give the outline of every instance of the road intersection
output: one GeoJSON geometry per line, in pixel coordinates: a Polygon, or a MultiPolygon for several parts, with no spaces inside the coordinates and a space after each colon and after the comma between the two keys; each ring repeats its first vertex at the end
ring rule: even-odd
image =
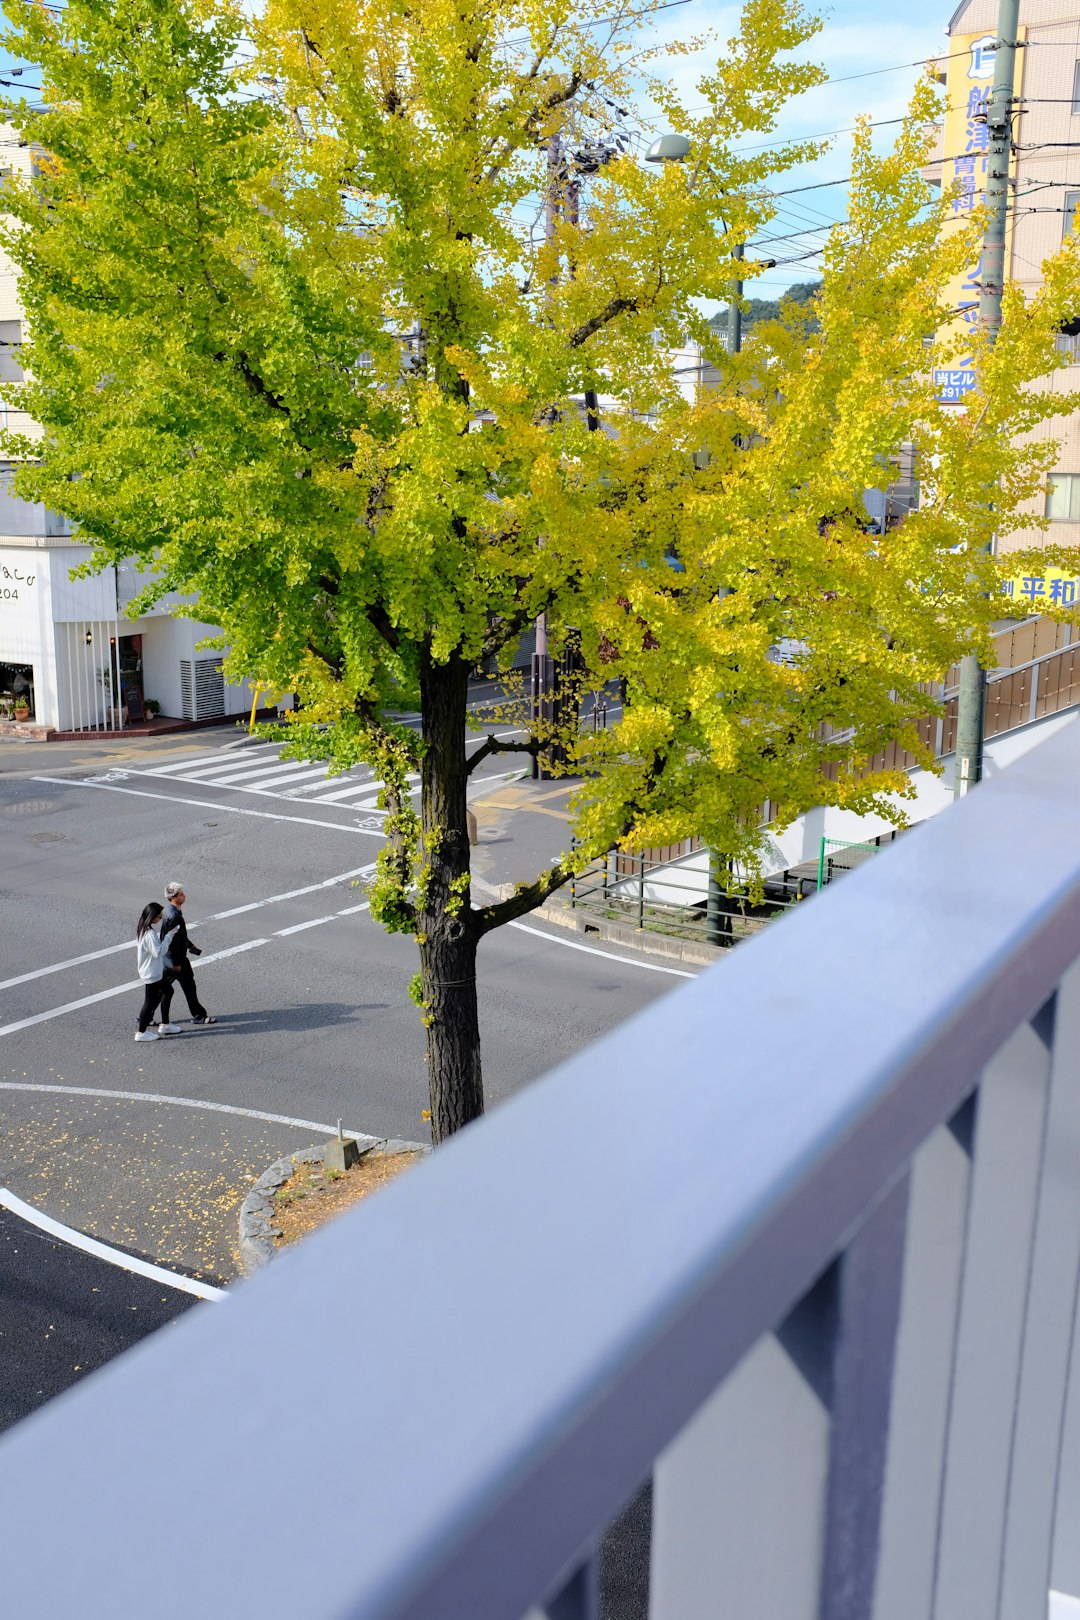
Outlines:
{"type": "MultiPolygon", "coordinates": [[[[277,747],[251,743],[227,728],[209,735],[65,750],[56,744],[0,752],[0,910],[0,1186],[79,1231],[217,1286],[234,1278],[237,1205],[251,1181],[274,1158],[318,1140],[337,1123],[375,1135],[423,1139],[426,1098],[422,1029],[406,990],[417,961],[411,939],[386,935],[369,915],[362,885],[381,843],[381,819],[371,805],[379,787],[366,767],[339,777],[296,775],[277,747]],[[131,937],[138,910],[174,876],[187,888],[189,925],[204,953],[195,966],[203,1000],[220,1021],[144,1047],[131,1041],[138,1000],[131,937]]],[[[686,970],[624,949],[603,949],[528,918],[487,938],[481,950],[480,1007],[488,1106],[499,1102],[686,977],[686,970]]],[[[523,784],[502,758],[477,771],[472,787],[481,830],[476,862],[478,892],[533,873],[569,842],[556,786],[523,784]]]]}

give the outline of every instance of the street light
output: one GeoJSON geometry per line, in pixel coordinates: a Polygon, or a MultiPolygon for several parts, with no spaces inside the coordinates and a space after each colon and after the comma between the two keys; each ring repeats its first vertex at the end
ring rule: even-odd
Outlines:
{"type": "Polygon", "coordinates": [[[685,160],[691,153],[691,142],[686,136],[675,133],[667,133],[655,140],[646,153],[646,162],[661,163],[685,160]]]}

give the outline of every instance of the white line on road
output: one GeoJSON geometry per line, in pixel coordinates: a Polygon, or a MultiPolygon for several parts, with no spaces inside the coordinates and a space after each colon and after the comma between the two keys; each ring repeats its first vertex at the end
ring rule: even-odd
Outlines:
{"type": "MultiPolygon", "coordinates": [[[[152,1103],[227,1114],[314,1132],[330,1137],[337,1135],[337,1126],[250,1108],[207,1100],[136,1091],[19,1081],[0,1081],[0,1091],[52,1094],[67,1096],[89,1096],[101,1099],[152,1103]]],[[[345,1133],[361,1140],[379,1140],[368,1133],[347,1129],[345,1133]]]]}
{"type": "Polygon", "coordinates": [[[531,934],[548,942],[568,948],[596,955],[607,959],[644,970],[659,972],[681,977],[696,978],[694,973],[622,956],[574,941],[549,934],[541,930],[518,921],[513,921],[508,926],[531,934]]]}
{"type": "MultiPolygon", "coordinates": [[[[332,887],[345,881],[367,875],[375,869],[375,862],[370,862],[359,868],[349,870],[314,884],[282,893],[213,914],[189,925],[190,930],[287,900],[332,887]]],[[[0,982],[0,991],[113,954],[133,950],[134,940],[88,953],[16,976],[0,982]]]]}
{"type": "Polygon", "coordinates": [[[334,919],[337,913],[313,919],[275,931],[275,937],[283,937],[321,925],[334,919]]]}
{"type": "Polygon", "coordinates": [[[83,787],[166,801],[170,803],[208,809],[221,812],[291,823],[306,824],[354,833],[361,833],[380,838],[384,837],[382,830],[371,829],[350,823],[334,823],[312,818],[281,814],[228,805],[218,801],[200,801],[164,793],[157,793],[82,779],[57,778],[38,776],[33,781],[68,787],[83,787]]]}
{"type": "MultiPolygon", "coordinates": [[[[0,1037],[53,1019],[96,1003],[142,987],[143,981],[136,979],[6,1025],[0,1025],[0,1037]]],[[[257,938],[200,958],[200,967],[237,955],[270,943],[270,938],[257,938]]],[[[346,908],[332,914],[277,932],[287,934],[369,910],[370,901],[346,908]]]]}
{"type": "Polygon", "coordinates": [[[128,1254],[61,1223],[16,1196],[5,1187],[0,1187],[0,1206],[68,1245],[135,1274],[208,1300],[220,1300],[227,1297],[224,1290],[128,1254]]]}
{"type": "MultiPolygon", "coordinates": [[[[212,754],[192,757],[159,765],[155,769],[155,774],[171,774],[202,765],[209,765],[222,760],[222,756],[226,749],[236,749],[239,745],[231,742],[212,754]]],[[[280,747],[278,743],[263,743],[265,744],[246,745],[246,749],[252,753],[262,750],[280,747]]],[[[231,754],[231,765],[235,767],[239,755],[231,754]]],[[[222,761],[223,768],[228,768],[228,762],[222,761]]]]}
{"type": "MultiPolygon", "coordinates": [[[[143,987],[143,981],[136,979],[70,1002],[38,1014],[0,1026],[0,1038],[85,1007],[143,987]]],[[[269,943],[268,938],[259,938],[201,958],[203,966],[242,953],[269,943]]]]}

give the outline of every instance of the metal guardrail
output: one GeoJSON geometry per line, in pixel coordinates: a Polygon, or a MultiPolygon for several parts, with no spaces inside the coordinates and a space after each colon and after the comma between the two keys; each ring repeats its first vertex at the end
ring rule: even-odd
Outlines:
{"type": "Polygon", "coordinates": [[[1044,1620],[1048,1585],[1080,1595],[1080,1384],[1073,1326],[1080,1258],[1080,1039],[1080,727],[1072,726],[836,886],[463,1132],[405,1179],[306,1242],[220,1304],[195,1309],[12,1432],[0,1447],[0,1515],[6,1612],[20,1620],[164,1620],[300,1613],[312,1620],[518,1620],[528,1611],[586,1620],[605,1581],[604,1531],[645,1480],[634,1544],[653,1620],[1044,1620]],[[1018,885],[993,880],[1018,848],[1038,852],[1018,885]]]}
{"type": "MultiPolygon", "coordinates": [[[[705,880],[701,874],[678,864],[685,856],[665,860],[647,852],[635,853],[613,850],[578,874],[569,885],[570,909],[586,912],[597,920],[621,923],[651,934],[709,943],[710,928],[706,911],[705,880]]],[[[724,944],[735,944],[760,931],[767,923],[797,902],[793,899],[771,897],[755,901],[747,894],[724,895],[721,938],[724,944]]]]}

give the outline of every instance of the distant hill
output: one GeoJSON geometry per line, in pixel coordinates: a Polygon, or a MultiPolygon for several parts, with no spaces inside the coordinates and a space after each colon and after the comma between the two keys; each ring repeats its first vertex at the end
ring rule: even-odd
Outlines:
{"type": "MultiPolygon", "coordinates": [[[[785,299],[796,304],[805,304],[816,294],[822,284],[821,278],[813,281],[797,283],[790,286],[779,300],[749,299],[744,309],[742,323],[744,336],[757,322],[780,319],[781,304],[785,299]]],[[[710,319],[710,325],[720,331],[726,329],[727,313],[724,309],[710,319]]],[[[818,329],[815,323],[811,330],[818,329]]]]}

